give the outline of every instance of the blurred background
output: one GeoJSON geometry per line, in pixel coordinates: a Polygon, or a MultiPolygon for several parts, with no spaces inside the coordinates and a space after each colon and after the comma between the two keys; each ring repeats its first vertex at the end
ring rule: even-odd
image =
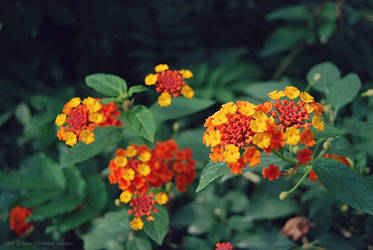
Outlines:
{"type": "MultiPolygon", "coordinates": [[[[187,83],[195,89],[196,97],[216,100],[218,104],[238,99],[261,101],[256,93],[265,91],[257,88],[261,83],[273,84],[289,82],[304,90],[307,83],[306,75],[310,68],[319,63],[329,61],[337,66],[343,75],[353,71],[359,76],[363,85],[363,91],[373,87],[373,0],[340,0],[334,1],[300,0],[278,1],[230,0],[159,0],[155,1],[133,0],[0,0],[0,160],[2,169],[18,169],[29,156],[37,152],[44,152],[57,161],[61,150],[55,136],[56,128],[52,125],[57,114],[70,97],[96,95],[84,85],[84,76],[97,72],[117,74],[125,79],[129,86],[143,83],[145,76],[153,71],[154,64],[165,63],[176,69],[191,69],[196,76],[187,83]]],[[[350,132],[349,139],[357,150],[361,151],[369,165],[372,159],[373,133],[370,129],[373,124],[372,103],[370,99],[359,97],[352,104],[341,111],[337,124],[350,132]]],[[[216,110],[216,106],[201,114],[177,121],[180,132],[178,139],[184,148],[193,144],[194,149],[199,149],[195,156],[201,164],[208,160],[208,150],[199,142],[192,141],[194,135],[202,135],[202,124],[205,118],[216,110]]],[[[213,222],[202,228],[197,226],[191,227],[181,220],[175,219],[172,223],[177,233],[172,236],[172,243],[189,242],[189,246],[205,244],[192,236],[183,240],[183,234],[203,235],[215,226],[213,222]]],[[[152,90],[137,96],[135,102],[150,106],[156,101],[156,92],[152,90]]],[[[92,168],[85,166],[92,173],[107,166],[99,160],[91,163],[92,168]]],[[[247,182],[226,183],[241,190],[247,189],[247,182]]],[[[211,233],[206,234],[210,243],[219,240],[211,233]]],[[[158,139],[167,139],[172,133],[161,132],[158,139]]],[[[227,201],[242,193],[230,193],[227,201]]],[[[173,121],[163,125],[171,131],[173,121]]],[[[235,205],[238,212],[247,203],[242,204],[235,205]]],[[[6,225],[7,214],[3,211],[2,218],[6,225]]],[[[174,210],[187,202],[182,199],[174,210]]],[[[361,223],[360,218],[349,227],[361,223]]],[[[248,230],[244,226],[233,230],[248,230]]],[[[264,227],[278,223],[274,220],[264,227]]],[[[322,97],[320,93],[314,92],[315,97],[322,97]]],[[[357,232],[366,233],[364,228],[357,232]]],[[[369,224],[373,227],[371,218],[369,224]]]]}

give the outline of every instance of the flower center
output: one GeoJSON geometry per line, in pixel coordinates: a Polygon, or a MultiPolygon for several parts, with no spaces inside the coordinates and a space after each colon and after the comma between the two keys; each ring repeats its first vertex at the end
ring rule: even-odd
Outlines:
{"type": "Polygon", "coordinates": [[[74,109],[71,113],[70,120],[70,124],[72,128],[77,129],[81,128],[81,127],[87,123],[87,119],[88,117],[87,110],[83,107],[85,106],[78,106],[78,107],[74,109]]]}
{"type": "Polygon", "coordinates": [[[156,87],[157,92],[167,92],[171,94],[175,97],[177,97],[180,93],[181,88],[186,84],[181,74],[176,70],[168,70],[158,73],[157,74],[158,78],[157,89],[156,87]]]}
{"type": "Polygon", "coordinates": [[[307,123],[305,121],[309,120],[309,115],[302,101],[300,101],[296,104],[291,99],[290,101],[286,100],[282,100],[281,102],[277,101],[273,105],[277,111],[272,111],[272,116],[279,119],[278,126],[283,130],[288,127],[293,127],[298,128],[307,126],[307,123]]]}
{"type": "Polygon", "coordinates": [[[218,126],[221,134],[221,142],[225,145],[229,144],[233,144],[238,147],[243,147],[251,141],[251,137],[255,134],[250,128],[250,123],[253,117],[235,113],[233,114],[228,114],[227,117],[228,121],[218,126]]]}

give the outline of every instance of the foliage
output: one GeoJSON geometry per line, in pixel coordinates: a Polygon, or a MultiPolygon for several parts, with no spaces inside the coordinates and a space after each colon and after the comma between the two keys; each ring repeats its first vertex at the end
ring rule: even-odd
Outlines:
{"type": "MultiPolygon", "coordinates": [[[[60,248],[103,249],[213,249],[217,242],[230,241],[235,249],[367,249],[372,246],[373,212],[373,179],[371,174],[373,138],[373,93],[372,53],[373,1],[295,1],[266,3],[262,1],[104,1],[22,0],[18,1],[0,1],[0,64],[0,118],[1,138],[0,157],[2,164],[0,171],[0,239],[5,249],[15,242],[51,242],[60,248]],[[316,183],[303,178],[311,169],[303,167],[298,176],[270,181],[261,178],[263,168],[273,164],[285,173],[297,163],[283,158],[295,159],[296,148],[290,147],[281,152],[262,155],[261,163],[254,168],[246,167],[241,175],[232,175],[226,163],[209,161],[209,150],[202,142],[204,120],[218,110],[221,104],[241,100],[259,104],[270,100],[266,94],[274,90],[281,90],[290,85],[309,92],[324,106],[325,131],[312,130],[316,138],[315,155],[321,155],[312,161],[312,168],[320,179],[316,183]],[[107,179],[109,162],[118,146],[124,147],[133,143],[151,146],[169,138],[175,139],[181,149],[190,147],[197,162],[197,178],[183,195],[173,186],[165,186],[163,191],[168,191],[173,200],[154,214],[154,221],[146,222],[142,231],[133,231],[129,226],[130,219],[126,206],[116,207],[116,200],[120,194],[107,179]],[[101,98],[102,103],[115,102],[123,111],[120,118],[125,127],[106,127],[95,129],[95,142],[89,145],[79,142],[72,148],[57,140],[54,120],[66,102],[74,96],[93,96],[101,98]],[[143,85],[145,76],[153,70],[154,65],[165,62],[191,70],[195,76],[187,82],[195,91],[194,99],[175,97],[169,107],[160,107],[156,100],[156,91],[143,85]],[[26,220],[36,222],[32,231],[20,238],[9,230],[9,212],[16,204],[33,210],[32,215],[26,220]],[[295,216],[305,216],[313,225],[302,240],[292,240],[278,233],[287,220],[295,216]],[[346,157],[350,167],[332,159],[323,159],[323,154],[333,154],[346,157]],[[291,189],[298,185],[284,201],[279,199],[280,193],[291,189]]],[[[48,245],[33,245],[34,249],[48,249],[48,245]]]]}

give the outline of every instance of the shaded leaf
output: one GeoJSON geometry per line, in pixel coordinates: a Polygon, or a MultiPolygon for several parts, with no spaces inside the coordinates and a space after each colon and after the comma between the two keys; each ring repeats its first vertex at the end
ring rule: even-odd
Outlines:
{"type": "Polygon", "coordinates": [[[126,122],[130,127],[132,129],[140,135],[146,139],[152,142],[154,141],[154,138],[156,130],[156,125],[154,120],[153,115],[148,108],[142,105],[138,105],[134,107],[129,111],[125,113],[125,120],[126,122]]]}
{"type": "Polygon", "coordinates": [[[221,162],[215,163],[214,162],[210,160],[208,164],[206,165],[202,171],[200,179],[196,192],[198,192],[205,188],[209,183],[222,176],[226,174],[230,173],[230,170],[226,164],[226,163],[221,162]]]}
{"type": "Polygon", "coordinates": [[[98,211],[103,211],[105,208],[107,204],[108,198],[108,194],[105,185],[104,181],[95,176],[92,176],[87,179],[87,188],[88,192],[87,196],[90,207],[98,211]]]}
{"type": "Polygon", "coordinates": [[[163,240],[166,236],[168,232],[169,221],[169,217],[168,213],[166,209],[162,207],[158,207],[158,212],[153,214],[154,220],[155,221],[149,222],[145,221],[144,224],[144,232],[159,245],[162,245],[163,240]]]}
{"type": "Polygon", "coordinates": [[[330,193],[336,198],[352,207],[367,213],[373,215],[373,190],[362,176],[353,171],[352,169],[341,163],[337,161],[330,159],[321,159],[316,161],[314,165],[314,169],[320,179],[330,193]]]}
{"type": "Polygon", "coordinates": [[[127,243],[127,250],[133,250],[131,249],[142,250],[152,250],[152,247],[150,241],[146,238],[137,236],[133,238],[128,240],[127,243]]]}
{"type": "Polygon", "coordinates": [[[307,75],[307,79],[308,83],[314,82],[313,86],[312,87],[312,88],[324,93],[328,96],[331,87],[334,83],[336,81],[341,77],[341,74],[339,70],[333,63],[329,62],[324,62],[314,66],[308,71],[307,75]],[[319,80],[315,82],[314,81],[315,76],[316,74],[320,74],[320,78],[319,80]]]}
{"type": "Polygon", "coordinates": [[[73,167],[69,167],[63,169],[67,184],[67,189],[71,196],[76,196],[79,198],[84,198],[86,194],[86,184],[84,180],[81,175],[80,171],[77,169],[73,167]]]}
{"type": "Polygon", "coordinates": [[[128,93],[129,96],[131,96],[135,93],[140,93],[146,91],[148,91],[148,88],[142,85],[136,85],[131,87],[130,86],[128,93]]]}
{"type": "Polygon", "coordinates": [[[127,84],[125,80],[115,75],[99,73],[95,74],[89,75],[85,78],[86,85],[94,89],[98,92],[104,95],[116,97],[121,95],[127,92],[127,84]]]}
{"type": "Polygon", "coordinates": [[[76,145],[67,151],[61,158],[61,167],[66,167],[85,160],[91,158],[100,153],[104,150],[109,146],[113,146],[121,140],[123,136],[123,128],[113,127],[108,127],[104,128],[99,128],[95,130],[95,141],[91,144],[87,145],[81,142],[76,145]]]}

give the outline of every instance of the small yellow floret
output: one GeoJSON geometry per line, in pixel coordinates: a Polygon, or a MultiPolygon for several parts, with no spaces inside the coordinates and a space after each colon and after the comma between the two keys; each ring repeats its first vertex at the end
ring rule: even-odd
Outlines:
{"type": "Polygon", "coordinates": [[[269,135],[265,133],[259,133],[254,135],[252,143],[256,145],[260,148],[264,149],[269,147],[271,142],[271,139],[269,135]]]}
{"type": "Polygon", "coordinates": [[[150,174],[151,170],[149,166],[145,164],[141,164],[138,168],[139,169],[137,169],[139,173],[143,176],[148,176],[150,174]]]}
{"type": "Polygon", "coordinates": [[[154,85],[157,81],[157,78],[158,80],[157,74],[148,74],[145,78],[145,85],[150,86],[150,85],[154,85]]]}
{"type": "Polygon", "coordinates": [[[193,77],[194,76],[192,72],[189,70],[185,69],[181,69],[180,71],[179,69],[179,73],[183,76],[184,79],[189,79],[193,77]]]}
{"type": "Polygon", "coordinates": [[[280,99],[280,98],[285,96],[285,95],[284,91],[279,91],[275,90],[271,92],[267,95],[273,100],[276,100],[280,99]]]}
{"type": "Polygon", "coordinates": [[[88,97],[83,100],[83,104],[85,104],[86,105],[89,112],[91,113],[96,112],[100,110],[102,106],[102,104],[94,98],[90,97],[88,97]]]}
{"type": "Polygon", "coordinates": [[[77,137],[75,133],[71,132],[67,132],[66,135],[66,139],[65,143],[70,146],[74,146],[77,142],[77,137]]]}
{"type": "Polygon", "coordinates": [[[230,144],[225,146],[225,150],[223,154],[223,156],[226,162],[229,163],[233,163],[237,162],[237,161],[240,157],[240,155],[239,148],[232,144],[230,144]]]}
{"type": "Polygon", "coordinates": [[[128,162],[127,157],[119,156],[118,156],[114,158],[114,162],[117,166],[122,167],[126,166],[128,162]]]}
{"type": "Polygon", "coordinates": [[[158,204],[163,205],[167,203],[169,199],[168,198],[167,194],[163,192],[159,192],[161,193],[157,193],[155,196],[155,199],[158,204]]]}
{"type": "Polygon", "coordinates": [[[299,142],[300,138],[300,130],[294,127],[287,127],[284,136],[286,141],[285,142],[286,144],[291,145],[295,145],[299,142]]]}
{"type": "Polygon", "coordinates": [[[169,66],[166,64],[160,64],[156,66],[155,66],[154,70],[157,72],[160,72],[165,71],[169,69],[169,66]]]}
{"type": "Polygon", "coordinates": [[[267,130],[267,120],[269,119],[266,115],[265,113],[261,112],[256,112],[253,117],[256,119],[251,120],[250,125],[251,130],[254,132],[259,133],[263,132],[267,130]]]}
{"type": "Polygon", "coordinates": [[[56,120],[55,118],[55,123],[57,126],[61,126],[66,122],[66,118],[67,118],[66,114],[62,114],[64,113],[57,115],[56,120]]]}
{"type": "Polygon", "coordinates": [[[230,103],[227,103],[223,105],[222,106],[221,111],[225,113],[227,113],[234,114],[237,110],[237,105],[232,102],[228,102],[230,103]]]}
{"type": "Polygon", "coordinates": [[[103,114],[96,112],[92,113],[90,113],[89,116],[89,121],[93,122],[97,124],[101,123],[104,119],[104,118],[103,114]]]}
{"type": "Polygon", "coordinates": [[[145,162],[149,161],[151,157],[151,153],[147,151],[146,151],[142,153],[138,156],[138,157],[140,161],[145,162]]]}
{"type": "Polygon", "coordinates": [[[124,168],[123,179],[126,179],[124,180],[129,181],[133,180],[135,175],[135,171],[134,170],[130,168],[126,168],[125,170],[124,168]]]}
{"type": "Polygon", "coordinates": [[[138,230],[142,230],[142,229],[144,225],[143,221],[139,218],[135,218],[130,222],[130,226],[133,230],[137,231],[138,230]]]}
{"type": "Polygon", "coordinates": [[[120,201],[124,203],[128,203],[132,198],[132,193],[127,190],[125,191],[123,191],[120,195],[120,201]]]}
{"type": "Polygon", "coordinates": [[[300,99],[305,103],[309,103],[313,101],[314,99],[311,95],[306,92],[301,92],[300,95],[300,99]]]}
{"type": "Polygon", "coordinates": [[[212,119],[211,124],[215,126],[220,125],[226,122],[227,122],[227,120],[226,113],[221,110],[218,111],[211,116],[212,119]]]}
{"type": "Polygon", "coordinates": [[[158,102],[161,107],[166,107],[170,105],[171,104],[171,100],[172,98],[170,94],[166,92],[163,92],[158,98],[158,102]]]}
{"type": "Polygon", "coordinates": [[[194,97],[194,90],[188,85],[184,85],[186,86],[183,86],[181,90],[181,94],[186,98],[190,99],[194,97]]]}
{"type": "Polygon", "coordinates": [[[314,115],[312,119],[312,125],[315,129],[321,131],[319,130],[324,131],[324,123],[320,117],[315,115],[314,115]]]}
{"type": "Polygon", "coordinates": [[[256,105],[253,104],[249,102],[243,101],[237,101],[237,104],[239,113],[240,113],[246,116],[252,116],[255,112],[256,105]]]}
{"type": "Polygon", "coordinates": [[[204,136],[206,146],[209,146],[214,147],[219,144],[220,144],[221,140],[221,134],[219,130],[212,130],[207,132],[206,132],[204,136]]]}
{"type": "Polygon", "coordinates": [[[293,99],[298,97],[300,93],[300,92],[297,88],[292,86],[289,86],[285,88],[285,93],[288,98],[293,99]]]}
{"type": "Polygon", "coordinates": [[[94,142],[95,140],[95,136],[93,132],[87,129],[85,131],[84,129],[80,135],[80,137],[83,143],[88,144],[90,144],[94,142]]]}
{"type": "Polygon", "coordinates": [[[129,157],[133,157],[137,154],[137,150],[135,146],[129,145],[131,146],[127,146],[126,151],[126,155],[129,157]]]}

